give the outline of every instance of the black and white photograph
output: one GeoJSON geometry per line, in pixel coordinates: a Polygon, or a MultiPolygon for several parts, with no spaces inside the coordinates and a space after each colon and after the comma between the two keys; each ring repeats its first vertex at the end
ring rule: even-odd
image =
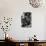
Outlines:
{"type": "Polygon", "coordinates": [[[21,21],[22,25],[20,26],[25,27],[31,27],[31,23],[32,21],[31,16],[31,12],[23,12],[23,15],[21,17],[21,21]]]}

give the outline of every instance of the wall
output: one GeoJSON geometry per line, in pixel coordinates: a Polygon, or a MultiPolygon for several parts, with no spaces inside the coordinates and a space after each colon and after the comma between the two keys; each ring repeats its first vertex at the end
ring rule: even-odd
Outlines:
{"type": "Polygon", "coordinates": [[[45,30],[44,33],[44,39],[46,39],[46,16],[45,14],[45,19],[44,30],[45,30]]]}
{"type": "MultiPolygon", "coordinates": [[[[28,0],[0,0],[0,17],[6,16],[7,17],[13,17],[13,20],[12,25],[10,31],[7,32],[11,34],[9,35],[11,35],[18,40],[26,40],[30,38],[28,37],[32,37],[35,33],[36,34],[38,39],[40,40],[44,40],[45,38],[44,34],[45,32],[44,28],[45,30],[44,26],[45,28],[45,18],[46,12],[45,14],[46,10],[45,8],[32,8],[30,5],[28,0]],[[30,28],[22,28],[21,25],[21,16],[23,12],[27,12],[26,11],[32,12],[32,27],[30,28]]],[[[1,30],[0,35],[3,35],[1,33],[3,32],[1,30]]],[[[2,36],[0,36],[0,39],[2,39],[2,36]]]]}

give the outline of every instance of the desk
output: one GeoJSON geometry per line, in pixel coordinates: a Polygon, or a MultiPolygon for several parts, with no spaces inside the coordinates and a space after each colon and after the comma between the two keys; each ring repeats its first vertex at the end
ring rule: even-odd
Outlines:
{"type": "Polygon", "coordinates": [[[6,46],[5,41],[6,40],[0,40],[0,46],[6,46]]]}
{"type": "Polygon", "coordinates": [[[24,46],[46,46],[46,40],[43,40],[35,41],[23,40],[22,40],[13,41],[16,43],[16,46],[20,46],[21,42],[22,44],[23,42],[24,46]]]}
{"type": "Polygon", "coordinates": [[[15,46],[20,46],[20,44],[24,44],[24,46],[41,46],[39,45],[43,46],[41,45],[46,46],[46,40],[43,40],[35,41],[23,40],[16,40],[10,41],[10,40],[6,43],[17,45],[15,46]]]}

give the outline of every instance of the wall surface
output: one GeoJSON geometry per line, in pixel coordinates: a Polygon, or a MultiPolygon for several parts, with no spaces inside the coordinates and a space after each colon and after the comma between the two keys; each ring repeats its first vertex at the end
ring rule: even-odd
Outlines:
{"type": "MultiPolygon", "coordinates": [[[[31,37],[35,34],[36,34],[38,39],[41,40],[42,40],[46,39],[45,36],[46,38],[45,33],[46,35],[45,30],[45,18],[46,12],[46,8],[41,8],[43,7],[37,8],[30,7],[32,6],[30,5],[28,0],[0,0],[0,18],[1,20],[4,16],[8,17],[12,17],[12,19],[13,17],[12,24],[10,31],[8,31],[8,33],[18,40],[28,40],[30,36],[31,37]],[[32,27],[30,28],[22,28],[21,25],[21,17],[23,13],[24,12],[32,12],[32,27]]],[[[4,39],[5,38],[1,36],[4,34],[3,31],[0,31],[0,36],[1,34],[0,39],[4,39]],[[3,33],[3,34],[2,35],[2,33],[3,33]]],[[[0,28],[0,30],[1,30],[1,29],[0,28]]]]}

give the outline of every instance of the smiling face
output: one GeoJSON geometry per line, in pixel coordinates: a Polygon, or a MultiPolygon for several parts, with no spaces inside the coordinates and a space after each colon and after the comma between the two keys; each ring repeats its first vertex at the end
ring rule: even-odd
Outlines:
{"type": "Polygon", "coordinates": [[[43,0],[29,0],[29,1],[32,6],[32,7],[37,8],[41,5],[42,1],[43,0]]]}

